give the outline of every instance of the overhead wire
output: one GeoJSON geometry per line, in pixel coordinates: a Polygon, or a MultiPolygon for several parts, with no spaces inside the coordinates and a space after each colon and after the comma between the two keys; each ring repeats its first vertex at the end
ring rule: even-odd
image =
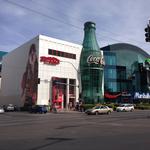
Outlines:
{"type": "MultiPolygon", "coordinates": [[[[45,8],[49,10],[51,10],[51,9],[57,13],[58,12],[59,14],[60,12],[59,13],[58,11],[53,9],[52,7],[48,7],[43,4],[38,2],[39,1],[32,0],[32,2],[44,7],[45,8]]],[[[110,37],[103,35],[99,35],[101,34],[97,33],[99,36],[98,37],[104,40],[108,39],[108,38],[114,41],[121,42],[123,41],[121,41],[110,37]]],[[[81,23],[83,23],[83,21],[75,17],[69,16],[71,15],[66,14],[63,12],[62,11],[61,14],[62,14],[73,19],[77,19],[75,20],[78,21],[81,23]]],[[[81,29],[83,30],[83,28],[78,28],[81,29]]],[[[103,28],[103,30],[104,30],[104,29],[103,28]]]]}
{"type": "MultiPolygon", "coordinates": [[[[60,20],[54,17],[43,13],[38,11],[25,6],[21,4],[19,4],[15,2],[9,0],[5,0],[5,2],[6,2],[19,7],[34,13],[47,18],[54,21],[65,24],[66,25],[73,27],[80,30],[82,30],[84,29],[80,27],[70,23],[60,20]]],[[[108,39],[108,38],[114,41],[121,42],[125,42],[105,35],[97,33],[99,39],[100,38],[104,40],[108,39]]],[[[103,30],[105,31],[109,33],[116,34],[114,35],[120,36],[119,34],[108,31],[106,31],[104,28],[103,30]]],[[[32,0],[31,2],[39,4],[39,2],[32,0]]],[[[45,7],[46,9],[50,9],[49,8],[40,3],[40,5],[45,7]]],[[[74,18],[76,17],[71,17],[70,14],[69,17],[76,19],[74,18]]],[[[78,19],[77,21],[82,22],[82,21],[78,19]]],[[[64,13],[63,13],[65,16],[68,16],[68,15],[67,15],[64,13]]],[[[53,11],[55,11],[54,8],[53,11]]],[[[59,13],[58,10],[57,12],[59,13]]],[[[138,40],[137,42],[139,42],[138,40]]]]}
{"type": "Polygon", "coordinates": [[[67,25],[72,26],[78,29],[79,29],[81,28],[77,26],[63,21],[51,16],[45,14],[36,10],[30,8],[17,3],[9,0],[4,0],[7,2],[22,8],[30,11],[41,16],[43,16],[50,19],[60,23],[60,22],[67,25]]]}
{"type": "MultiPolygon", "coordinates": [[[[121,42],[123,41],[121,41],[110,37],[103,35],[99,35],[101,34],[97,33],[98,35],[98,38],[100,38],[104,40],[108,39],[108,38],[114,41],[121,42]]],[[[32,2],[33,2],[41,6],[42,6],[47,9],[50,10],[52,9],[53,11],[60,13],[60,12],[57,12],[59,11],[55,10],[51,7],[48,7],[44,5],[43,4],[38,2],[39,1],[32,0],[32,2]]],[[[75,19],[81,23],[82,23],[84,22],[75,17],[73,17],[64,13],[65,12],[61,12],[61,15],[62,14],[68,17],[70,17],[74,19],[75,19]]],[[[79,28],[82,29],[83,31],[83,28],[79,28]]]]}
{"type": "MultiPolygon", "coordinates": [[[[108,29],[105,28],[101,26],[98,28],[103,29],[101,30],[108,33],[112,33],[110,34],[117,36],[122,37],[122,34],[119,34],[115,32],[111,32],[113,31],[111,30],[112,31],[108,30],[109,27],[106,28],[108,29]]],[[[112,37],[97,33],[98,34],[101,36],[111,39],[118,42],[123,42],[123,41],[113,38],[112,37]]],[[[66,14],[68,15],[66,15],[63,11],[63,15],[64,13],[67,17],[68,16],[71,18],[75,19],[80,22],[83,23],[83,20],[80,19],[73,16],[66,14]]],[[[140,41],[133,38],[127,38],[127,40],[131,40],[142,44],[145,44],[145,42],[140,41]]],[[[67,8],[68,10],[70,6],[68,2],[70,0],[64,0],[62,1],[66,3],[65,4],[69,7],[67,8]]],[[[100,21],[103,25],[103,22],[99,20],[99,23],[100,21]]],[[[34,1],[35,3],[35,0],[31,0],[34,1]]],[[[46,5],[45,7],[47,7],[46,5]]],[[[62,12],[61,13],[62,15],[62,12]]]]}
{"type": "MultiPolygon", "coordinates": [[[[111,37],[101,34],[97,33],[98,37],[100,36],[102,40],[103,39],[104,40],[109,38],[110,39],[114,41],[120,42],[124,42],[122,41],[111,37]]],[[[34,0],[31,1],[37,4],[42,6],[47,9],[51,9],[49,10],[53,9],[53,11],[60,13],[59,11],[55,10],[54,8],[45,6],[44,4],[34,0]]],[[[110,33],[116,36],[122,37],[123,36],[117,33],[115,33],[111,31],[109,31],[102,27],[99,27],[105,32],[110,33]]],[[[82,23],[83,23],[83,20],[80,20],[80,19],[70,15],[66,14],[63,12],[61,12],[61,14],[62,14],[76,20],[82,23]]],[[[144,42],[139,41],[132,38],[128,38],[127,40],[131,40],[142,44],[144,43],[145,44],[144,42]]],[[[68,2],[66,2],[64,1],[66,0],[62,1],[66,3],[64,4],[67,4],[69,7],[68,2]]]]}

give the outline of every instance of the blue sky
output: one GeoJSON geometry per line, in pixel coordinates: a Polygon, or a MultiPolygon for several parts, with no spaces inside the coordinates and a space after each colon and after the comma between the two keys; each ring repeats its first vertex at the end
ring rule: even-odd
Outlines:
{"type": "Polygon", "coordinates": [[[82,44],[84,34],[83,30],[83,26],[86,21],[92,21],[96,23],[96,30],[97,40],[100,47],[105,46],[109,44],[120,43],[129,43],[137,46],[145,50],[150,54],[150,43],[145,41],[145,33],[144,29],[147,25],[148,21],[150,18],[150,0],[86,0],[0,0],[0,51],[11,51],[17,47],[31,39],[39,34],[41,34],[75,43],[82,44]]]}

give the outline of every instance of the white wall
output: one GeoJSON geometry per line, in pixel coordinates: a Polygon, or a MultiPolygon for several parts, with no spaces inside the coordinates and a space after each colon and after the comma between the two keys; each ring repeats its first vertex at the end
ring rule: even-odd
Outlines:
{"type": "Polygon", "coordinates": [[[22,105],[23,103],[21,100],[21,92],[22,92],[21,88],[21,84],[22,76],[25,70],[26,65],[31,44],[35,44],[36,45],[36,49],[38,52],[38,46],[39,48],[38,41],[38,37],[35,38],[17,48],[9,53],[3,57],[2,70],[2,74],[1,91],[0,104],[7,104],[11,103],[19,105],[22,105]]]}
{"type": "MultiPolygon", "coordinates": [[[[76,79],[77,85],[79,85],[78,80],[78,75],[77,71],[79,68],[79,62],[81,50],[81,45],[79,45],[64,41],[40,35],[39,48],[39,58],[40,60],[40,56],[53,57],[57,58],[61,61],[65,61],[64,62],[60,62],[60,64],[56,65],[45,64],[39,60],[39,77],[41,80],[40,84],[38,86],[38,99],[37,103],[40,104],[48,104],[49,97],[51,100],[52,95],[51,90],[51,77],[55,76],[56,77],[75,79],[76,79]],[[49,55],[48,54],[48,49],[52,49],[66,52],[76,54],[76,59],[71,59],[57,56],[49,55]],[[45,82],[45,80],[49,81],[50,82],[45,82]]],[[[76,91],[77,91],[76,96],[78,99],[79,91],[78,87],[77,86],[76,91]]]]}

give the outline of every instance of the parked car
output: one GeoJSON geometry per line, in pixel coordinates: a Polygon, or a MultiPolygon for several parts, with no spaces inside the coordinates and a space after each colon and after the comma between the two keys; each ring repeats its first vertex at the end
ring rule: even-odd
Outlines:
{"type": "Polygon", "coordinates": [[[89,115],[92,114],[98,115],[99,114],[110,114],[113,110],[114,109],[107,107],[109,106],[96,106],[91,109],[88,109],[84,112],[89,115]]]}
{"type": "Polygon", "coordinates": [[[131,113],[134,109],[134,105],[132,104],[122,104],[116,108],[117,113],[118,112],[123,111],[125,112],[126,111],[131,111],[131,113]]]}
{"type": "Polygon", "coordinates": [[[3,114],[5,112],[3,107],[0,107],[0,114],[3,114]]]}
{"type": "Polygon", "coordinates": [[[47,107],[44,105],[34,105],[36,106],[32,106],[30,110],[30,113],[47,113],[47,107]]]}
{"type": "Polygon", "coordinates": [[[9,105],[5,106],[5,111],[15,111],[15,106],[12,104],[7,104],[9,105]]]}

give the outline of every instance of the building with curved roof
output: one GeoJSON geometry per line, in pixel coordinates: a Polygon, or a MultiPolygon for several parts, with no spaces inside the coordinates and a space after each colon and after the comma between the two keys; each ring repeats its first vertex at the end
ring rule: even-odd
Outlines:
{"type": "Polygon", "coordinates": [[[140,48],[136,46],[130,44],[124,43],[119,43],[100,48],[104,51],[105,65],[105,76],[104,74],[105,82],[104,80],[105,86],[105,92],[117,93],[120,92],[120,93],[124,92],[133,94],[133,93],[137,92],[146,93],[150,91],[150,70],[149,66],[147,67],[146,68],[145,60],[150,57],[150,55],[140,48]]]}

